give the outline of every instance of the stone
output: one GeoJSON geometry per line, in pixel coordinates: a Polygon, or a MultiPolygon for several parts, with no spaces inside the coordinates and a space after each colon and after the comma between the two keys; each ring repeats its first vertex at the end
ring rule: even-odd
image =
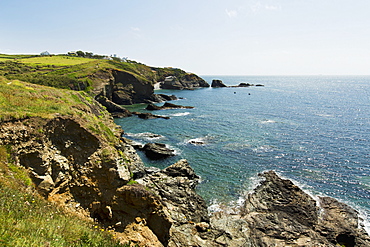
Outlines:
{"type": "Polygon", "coordinates": [[[40,193],[41,194],[45,196],[53,189],[55,185],[53,180],[51,176],[49,175],[45,175],[47,176],[40,176],[37,178],[41,180],[42,181],[38,184],[37,188],[40,193]]]}
{"type": "Polygon", "coordinates": [[[159,143],[146,143],[142,149],[145,153],[147,157],[154,160],[163,159],[175,155],[174,150],[167,148],[165,144],[159,143]]]}
{"type": "Polygon", "coordinates": [[[212,80],[212,82],[211,87],[215,88],[222,87],[228,87],[221,81],[223,80],[217,80],[216,79],[212,80]]]}

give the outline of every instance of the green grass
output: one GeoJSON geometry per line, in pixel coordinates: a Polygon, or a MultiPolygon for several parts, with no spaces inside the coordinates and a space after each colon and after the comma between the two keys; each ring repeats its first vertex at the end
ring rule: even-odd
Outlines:
{"type": "Polygon", "coordinates": [[[40,56],[38,57],[34,57],[30,58],[20,59],[19,62],[27,64],[35,64],[46,65],[67,66],[76,65],[90,62],[95,59],[82,58],[80,57],[60,56],[40,56]]]}
{"type": "Polygon", "coordinates": [[[67,212],[58,206],[46,201],[38,195],[32,187],[25,182],[24,177],[28,177],[25,168],[18,167],[15,169],[9,154],[9,147],[0,146],[0,242],[0,246],[24,247],[55,246],[55,247],[70,246],[109,247],[128,246],[130,245],[120,245],[110,232],[95,223],[79,217],[67,212]]]}
{"type": "Polygon", "coordinates": [[[72,115],[73,113],[72,105],[83,105],[71,95],[79,93],[66,90],[58,89],[36,85],[34,84],[21,82],[17,80],[10,80],[0,77],[0,106],[1,110],[0,115],[0,120],[19,119],[17,118],[33,117],[52,118],[57,113],[65,115],[72,115]]]}
{"type": "Polygon", "coordinates": [[[0,121],[6,121],[14,119],[22,119],[32,117],[37,117],[45,119],[50,119],[58,115],[75,117],[82,120],[82,124],[99,136],[105,137],[108,142],[115,143],[119,141],[115,135],[113,123],[106,121],[111,118],[109,113],[103,109],[85,92],[62,89],[44,86],[23,82],[16,80],[10,80],[0,76],[0,121]]]}

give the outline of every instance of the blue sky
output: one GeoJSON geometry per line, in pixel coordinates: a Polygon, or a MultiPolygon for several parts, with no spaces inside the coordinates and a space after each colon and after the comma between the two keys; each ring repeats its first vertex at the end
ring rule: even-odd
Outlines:
{"type": "Polygon", "coordinates": [[[164,67],[176,67],[202,75],[359,75],[370,74],[370,0],[364,0],[212,0],[190,0],[186,1],[168,0],[36,0],[0,0],[0,53],[15,54],[38,54],[43,51],[57,54],[80,50],[109,55],[115,54],[153,66],[164,67]]]}

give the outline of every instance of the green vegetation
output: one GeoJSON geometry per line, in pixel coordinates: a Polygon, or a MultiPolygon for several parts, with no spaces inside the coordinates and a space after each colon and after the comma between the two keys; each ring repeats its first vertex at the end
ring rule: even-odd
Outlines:
{"type": "Polygon", "coordinates": [[[20,63],[29,64],[53,65],[61,66],[65,66],[76,65],[86,63],[91,61],[91,59],[81,58],[81,57],[61,56],[37,56],[39,57],[34,57],[30,58],[22,59],[19,60],[20,63]]]}
{"type": "Polygon", "coordinates": [[[95,55],[92,53],[79,51],[74,53],[69,52],[68,55],[49,55],[45,56],[33,55],[8,55],[0,54],[0,76],[4,76],[8,79],[16,79],[32,83],[60,88],[87,91],[91,90],[95,83],[100,83],[101,77],[96,75],[101,75],[112,69],[116,69],[128,72],[134,75],[137,79],[154,83],[156,81],[163,81],[166,76],[173,75],[181,78],[190,75],[181,69],[171,68],[154,68],[137,62],[114,57],[110,57],[99,55],[95,55]]]}
{"type": "Polygon", "coordinates": [[[28,176],[24,168],[16,167],[12,162],[9,147],[0,146],[0,242],[0,246],[10,246],[14,247],[33,246],[37,247],[42,246],[80,246],[99,247],[128,246],[130,245],[120,245],[109,230],[102,228],[98,225],[67,212],[57,205],[48,202],[41,198],[30,185],[28,176]]]}
{"type": "Polygon", "coordinates": [[[113,127],[105,120],[109,118],[109,113],[100,107],[87,93],[63,89],[59,89],[23,82],[16,80],[10,80],[0,76],[0,121],[5,121],[15,119],[22,119],[30,117],[38,117],[46,119],[52,118],[58,115],[76,117],[84,121],[84,125],[95,133],[106,138],[109,142],[114,143],[119,142],[113,132],[113,127]]]}

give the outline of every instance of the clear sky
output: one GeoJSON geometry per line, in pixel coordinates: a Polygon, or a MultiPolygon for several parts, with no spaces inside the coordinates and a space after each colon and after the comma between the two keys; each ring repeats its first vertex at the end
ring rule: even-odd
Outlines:
{"type": "Polygon", "coordinates": [[[366,75],[370,74],[370,0],[206,0],[70,0],[0,0],[0,53],[15,54],[38,54],[44,51],[57,54],[80,50],[107,55],[116,54],[148,65],[160,67],[176,67],[201,75],[366,75]]]}

